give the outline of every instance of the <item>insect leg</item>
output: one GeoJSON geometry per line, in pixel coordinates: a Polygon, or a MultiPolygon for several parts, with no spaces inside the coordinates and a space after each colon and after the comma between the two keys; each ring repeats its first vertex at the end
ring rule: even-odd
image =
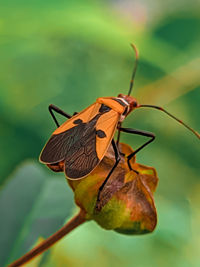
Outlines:
{"type": "Polygon", "coordinates": [[[68,119],[72,117],[72,116],[68,114],[56,106],[52,104],[48,106],[48,108],[51,115],[53,119],[57,126],[58,127],[60,126],[56,118],[54,113],[52,112],[54,111],[68,118],[68,119]]]}
{"type": "Polygon", "coordinates": [[[127,159],[128,158],[127,162],[130,169],[132,170],[132,168],[130,164],[130,161],[132,157],[146,146],[152,142],[153,142],[155,138],[155,134],[153,133],[140,130],[129,128],[122,128],[121,126],[120,130],[123,132],[126,132],[127,133],[139,135],[144,136],[152,138],[146,142],[142,145],[129,155],[128,155],[127,159]]]}
{"type": "Polygon", "coordinates": [[[102,208],[99,206],[100,198],[100,194],[108,180],[113,172],[117,166],[120,160],[120,156],[117,145],[116,144],[113,138],[112,140],[112,144],[115,155],[115,163],[112,168],[108,175],[100,187],[98,193],[96,205],[96,210],[100,210],[102,208]]]}
{"type": "Polygon", "coordinates": [[[119,147],[120,136],[120,132],[121,124],[119,121],[118,125],[117,129],[118,128],[117,140],[116,143],[117,147],[119,147]]]}

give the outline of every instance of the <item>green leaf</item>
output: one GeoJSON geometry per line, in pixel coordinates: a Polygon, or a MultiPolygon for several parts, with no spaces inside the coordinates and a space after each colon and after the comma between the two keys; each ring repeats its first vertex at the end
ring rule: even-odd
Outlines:
{"type": "Polygon", "coordinates": [[[0,266],[4,266],[26,253],[35,242],[41,236],[45,238],[59,229],[64,222],[66,217],[70,214],[73,206],[73,198],[71,190],[68,187],[64,178],[60,179],[57,174],[56,176],[49,175],[37,164],[32,162],[28,162],[19,167],[2,190],[0,194],[0,237],[0,266]]]}

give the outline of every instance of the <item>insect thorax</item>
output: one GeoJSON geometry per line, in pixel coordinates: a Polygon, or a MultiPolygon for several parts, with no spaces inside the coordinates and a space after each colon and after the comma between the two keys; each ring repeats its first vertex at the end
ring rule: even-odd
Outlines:
{"type": "Polygon", "coordinates": [[[98,103],[103,104],[106,106],[107,106],[118,113],[119,113],[121,118],[120,121],[124,119],[129,110],[129,104],[125,99],[118,97],[101,97],[103,98],[99,98],[95,101],[98,103]]]}

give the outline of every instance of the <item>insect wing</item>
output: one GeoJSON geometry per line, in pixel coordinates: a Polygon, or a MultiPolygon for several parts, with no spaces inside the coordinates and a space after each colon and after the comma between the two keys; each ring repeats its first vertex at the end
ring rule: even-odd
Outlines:
{"type": "Polygon", "coordinates": [[[65,172],[69,178],[74,179],[81,178],[89,174],[97,165],[104,156],[114,134],[119,117],[118,113],[110,109],[102,113],[98,112],[102,105],[96,102],[85,110],[69,119],[56,129],[41,153],[40,161],[46,164],[53,164],[64,160],[65,172]]]}
{"type": "Polygon", "coordinates": [[[101,104],[95,103],[90,106],[81,112],[77,114],[63,123],[62,125],[55,130],[50,138],[44,147],[40,155],[40,160],[42,163],[49,164],[53,164],[61,161],[65,159],[66,151],[68,151],[73,144],[76,140],[81,138],[79,122],[85,122],[89,121],[92,116],[98,112],[100,105],[101,104]]]}
{"type": "Polygon", "coordinates": [[[84,131],[88,133],[81,138],[79,143],[76,143],[76,147],[72,149],[66,154],[65,163],[65,170],[66,176],[72,179],[82,178],[90,173],[98,164],[102,159],[107,151],[108,148],[114,135],[119,117],[118,113],[112,110],[107,113],[101,115],[97,122],[93,127],[93,130],[89,125],[85,126],[87,127],[84,131]]]}
{"type": "Polygon", "coordinates": [[[99,119],[96,126],[97,130],[98,133],[98,131],[102,131],[105,133],[105,137],[102,138],[102,137],[97,136],[96,145],[97,154],[100,159],[102,159],[107,151],[111,142],[112,139],[115,133],[116,129],[119,119],[119,115],[116,111],[112,110],[109,111],[109,112],[102,115],[99,119]]]}

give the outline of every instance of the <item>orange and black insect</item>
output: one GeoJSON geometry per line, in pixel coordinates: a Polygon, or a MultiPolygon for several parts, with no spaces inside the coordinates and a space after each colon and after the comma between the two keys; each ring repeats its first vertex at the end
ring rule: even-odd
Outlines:
{"type": "MultiPolygon", "coordinates": [[[[40,157],[40,161],[45,164],[54,171],[64,171],[68,179],[80,179],[90,174],[103,158],[111,143],[115,154],[116,161],[99,190],[99,195],[104,186],[120,161],[120,153],[118,149],[118,145],[120,137],[120,132],[124,132],[149,137],[150,139],[129,155],[127,159],[130,170],[131,168],[130,161],[133,156],[155,139],[154,133],[134,129],[121,127],[123,121],[126,117],[132,111],[139,108],[154,108],[162,111],[186,127],[191,131],[200,139],[199,133],[194,130],[161,107],[152,105],[140,105],[134,97],[130,96],[133,87],[135,75],[137,67],[138,57],[138,53],[136,48],[133,44],[132,46],[135,51],[136,58],[129,89],[128,95],[119,94],[117,97],[107,97],[97,98],[96,102],[79,113],[76,113],[72,116],[59,109],[59,108],[53,105],[49,105],[49,110],[57,126],[57,128],[52,135],[42,151],[40,157]],[[53,112],[54,111],[64,116],[69,119],[60,126],[53,112]],[[117,129],[118,135],[117,140],[114,140],[114,135],[117,129]]],[[[99,199],[97,199],[98,204],[99,199]]]]}

